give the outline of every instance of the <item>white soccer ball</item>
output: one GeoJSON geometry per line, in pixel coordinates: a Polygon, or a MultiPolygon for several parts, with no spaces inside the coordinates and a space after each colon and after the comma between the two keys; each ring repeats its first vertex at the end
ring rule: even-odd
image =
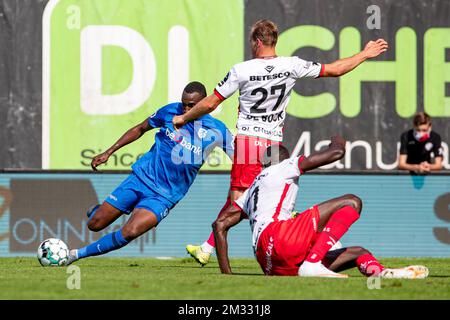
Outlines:
{"type": "Polygon", "coordinates": [[[45,240],[40,244],[38,248],[37,257],[39,261],[42,266],[63,266],[67,263],[69,254],[69,248],[61,239],[50,238],[45,240]]]}

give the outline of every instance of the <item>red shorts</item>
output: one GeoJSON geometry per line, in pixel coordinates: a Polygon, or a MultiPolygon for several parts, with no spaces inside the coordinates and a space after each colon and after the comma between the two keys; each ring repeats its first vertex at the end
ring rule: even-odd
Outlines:
{"type": "Polygon", "coordinates": [[[300,214],[295,218],[283,221],[272,222],[262,233],[259,238],[257,245],[256,254],[257,260],[266,275],[273,275],[296,276],[300,265],[304,260],[312,245],[315,238],[320,217],[317,205],[300,214]]]}
{"type": "Polygon", "coordinates": [[[235,142],[234,159],[231,171],[231,190],[244,190],[250,187],[256,177],[262,170],[262,165],[261,160],[267,147],[273,144],[280,144],[281,142],[274,141],[262,138],[242,135],[236,135],[235,142]]]}

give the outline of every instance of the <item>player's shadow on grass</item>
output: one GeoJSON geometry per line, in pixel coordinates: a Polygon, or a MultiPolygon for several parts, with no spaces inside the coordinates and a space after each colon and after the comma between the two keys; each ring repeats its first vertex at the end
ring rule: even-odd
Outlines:
{"type": "Polygon", "coordinates": [[[204,267],[197,265],[166,265],[163,267],[174,268],[186,268],[193,269],[197,268],[200,269],[210,269],[215,268],[217,267],[211,266],[202,266],[204,267]]]}
{"type": "Polygon", "coordinates": [[[247,273],[237,272],[233,272],[232,276],[233,275],[242,276],[265,276],[264,274],[260,273],[247,273]]]}
{"type": "MultiPolygon", "coordinates": [[[[193,266],[186,265],[182,266],[178,265],[167,265],[163,267],[166,268],[175,268],[190,269],[194,269],[203,270],[207,269],[209,273],[209,270],[217,270],[218,273],[216,274],[220,275],[221,274],[219,268],[216,266],[204,266],[204,267],[192,265],[193,266]]],[[[233,272],[233,275],[240,276],[264,276],[264,274],[260,273],[251,273],[233,272]]]]}

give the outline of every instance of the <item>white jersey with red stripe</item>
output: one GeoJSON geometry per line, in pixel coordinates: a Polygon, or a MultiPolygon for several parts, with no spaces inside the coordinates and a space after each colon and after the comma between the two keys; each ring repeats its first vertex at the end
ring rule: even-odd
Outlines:
{"type": "Polygon", "coordinates": [[[276,141],[283,141],[283,129],[287,106],[290,99],[290,94],[298,78],[316,78],[323,74],[323,65],[315,62],[302,60],[298,56],[289,57],[257,58],[234,65],[222,81],[216,87],[214,92],[219,99],[223,100],[229,97],[239,89],[239,112],[237,124],[238,134],[255,136],[276,141]]]}
{"type": "Polygon", "coordinates": [[[272,222],[286,220],[290,219],[296,201],[298,190],[298,179],[301,174],[299,163],[305,158],[303,156],[285,160],[278,164],[269,167],[263,170],[255,179],[252,185],[235,202],[248,216],[253,235],[253,247],[256,248],[259,237],[263,230],[272,222]]]}

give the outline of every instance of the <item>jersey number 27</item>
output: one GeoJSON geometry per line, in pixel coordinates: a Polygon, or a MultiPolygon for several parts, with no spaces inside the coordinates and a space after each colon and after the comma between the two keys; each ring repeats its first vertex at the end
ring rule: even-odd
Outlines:
{"type": "MultiPolygon", "coordinates": [[[[268,92],[265,88],[261,87],[253,90],[252,89],[251,95],[256,95],[260,92],[262,94],[261,98],[250,108],[250,112],[253,113],[266,113],[267,109],[268,108],[264,108],[258,109],[258,108],[261,104],[265,102],[268,96],[268,92]]],[[[282,84],[280,85],[272,86],[270,89],[270,93],[271,95],[275,95],[279,90],[281,92],[280,93],[277,100],[275,105],[272,111],[275,111],[279,106],[280,105],[285,94],[286,86],[286,84],[282,84]]]]}

